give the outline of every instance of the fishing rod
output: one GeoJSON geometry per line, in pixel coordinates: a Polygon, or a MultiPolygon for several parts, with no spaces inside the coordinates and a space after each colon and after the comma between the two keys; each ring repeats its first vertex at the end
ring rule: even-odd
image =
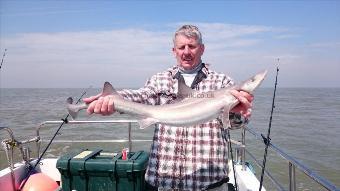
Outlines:
{"type": "MultiPolygon", "coordinates": [[[[262,133],[261,135],[263,139],[265,146],[266,144],[265,149],[263,161],[261,176],[260,183],[259,191],[261,191],[263,183],[264,174],[266,162],[267,155],[269,144],[270,146],[270,133],[272,121],[272,117],[275,106],[276,89],[277,85],[277,81],[279,69],[279,68],[277,65],[276,76],[274,90],[272,102],[271,112],[270,116],[269,125],[266,138],[262,133]]],[[[279,59],[278,57],[278,61],[279,63],[279,59]]]]}
{"type": "MultiPolygon", "coordinates": [[[[44,150],[33,167],[29,166],[31,167],[29,171],[28,172],[25,177],[27,177],[21,185],[18,190],[19,191],[21,191],[24,186],[35,169],[40,162],[42,158],[47,151],[48,149],[51,145],[56,136],[58,135],[61,128],[64,124],[68,123],[68,118],[70,115],[71,114],[67,114],[65,118],[61,119],[62,121],[62,122],[57,130],[53,136],[44,150]]],[[[76,103],[77,104],[79,103],[82,98],[86,93],[87,90],[85,90],[79,98],[76,103]]]]}
{"type": "Polygon", "coordinates": [[[4,60],[4,58],[6,54],[7,49],[5,49],[3,54],[0,66],[0,70],[1,70],[4,60]]]}
{"type": "MultiPolygon", "coordinates": [[[[3,65],[4,60],[6,53],[7,49],[5,49],[3,54],[0,66],[0,90],[1,88],[1,69],[3,65]]],[[[1,102],[1,90],[0,92],[0,104],[1,102]]]]}

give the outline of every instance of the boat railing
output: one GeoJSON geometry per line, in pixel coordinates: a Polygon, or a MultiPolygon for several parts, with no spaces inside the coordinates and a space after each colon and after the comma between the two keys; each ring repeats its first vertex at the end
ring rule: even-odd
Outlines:
{"type": "MultiPolygon", "coordinates": [[[[72,125],[73,124],[110,124],[123,123],[127,124],[128,130],[128,138],[127,140],[123,139],[117,140],[100,140],[86,141],[89,142],[116,142],[114,143],[121,142],[128,142],[128,147],[131,152],[132,150],[132,138],[131,140],[132,134],[132,123],[137,123],[137,120],[135,120],[115,119],[117,120],[111,120],[91,121],[87,121],[89,120],[81,121],[75,120],[69,121],[68,120],[66,124],[72,125]]],[[[36,134],[40,139],[40,129],[45,126],[47,125],[60,124],[64,122],[65,121],[43,121],[36,129],[36,134]]],[[[71,140],[73,141],[65,140],[61,140],[59,141],[64,143],[71,142],[73,143],[76,142],[87,142],[83,140],[71,140]]],[[[37,155],[40,156],[40,154],[41,138],[40,140],[37,144],[37,155]]],[[[152,141],[150,140],[135,140],[133,141],[139,142],[152,141]]]]}
{"type": "MultiPolygon", "coordinates": [[[[136,123],[139,121],[135,120],[115,119],[117,120],[112,120],[92,121],[87,120],[83,121],[74,120],[70,121],[67,121],[67,124],[71,125],[74,124],[109,124],[126,123],[128,128],[128,139],[102,140],[59,140],[54,142],[67,143],[73,143],[78,142],[85,143],[83,142],[110,143],[108,142],[116,143],[120,143],[127,142],[129,150],[132,151],[132,142],[150,142],[153,140],[145,139],[131,140],[132,134],[132,123],[136,123]]],[[[41,156],[40,155],[40,149],[42,140],[40,136],[40,131],[44,126],[51,125],[59,125],[65,121],[59,120],[61,121],[45,121],[40,124],[36,129],[36,136],[39,141],[37,141],[37,157],[41,156]]],[[[242,143],[238,141],[232,140],[230,140],[231,143],[239,146],[242,147],[242,143]]]]}
{"type": "Polygon", "coordinates": [[[6,156],[9,164],[9,166],[12,170],[14,168],[13,163],[13,153],[12,151],[10,155],[8,152],[11,148],[9,147],[13,147],[15,144],[15,139],[13,133],[11,129],[7,127],[0,127],[0,131],[4,130],[4,132],[5,130],[10,138],[11,139],[5,139],[1,141],[1,143],[3,147],[5,152],[6,152],[6,156]]]}
{"type": "MultiPolygon", "coordinates": [[[[270,148],[285,160],[288,162],[289,186],[289,191],[296,191],[296,169],[302,172],[314,182],[318,183],[321,186],[330,191],[339,191],[340,189],[336,187],[333,183],[318,174],[314,171],[309,168],[305,165],[297,160],[293,157],[289,155],[273,143],[269,142],[269,148],[270,148]]],[[[236,148],[236,160],[243,165],[243,169],[245,168],[246,160],[246,155],[253,159],[258,167],[262,168],[262,163],[246,148],[245,143],[245,138],[246,132],[248,132],[255,137],[258,141],[263,141],[262,136],[250,128],[247,127],[242,129],[241,134],[242,143],[243,147],[236,148]]],[[[268,170],[265,170],[265,173],[270,180],[276,187],[279,190],[286,190],[283,185],[278,182],[268,170]]]]}
{"type": "MultiPolygon", "coordinates": [[[[296,169],[297,169],[307,175],[312,181],[317,183],[321,186],[330,191],[340,191],[333,183],[318,174],[285,152],[277,146],[274,143],[270,142],[269,147],[271,149],[288,162],[289,176],[289,191],[296,191],[296,169]]],[[[248,132],[252,135],[258,140],[262,141],[262,137],[252,129],[246,127],[241,130],[241,141],[228,140],[235,145],[236,150],[235,154],[236,162],[243,165],[243,171],[246,167],[246,155],[253,159],[258,167],[262,168],[262,164],[246,147],[245,136],[246,138],[246,132],[248,132]]],[[[79,124],[108,124],[123,123],[127,124],[128,139],[116,140],[102,140],[102,142],[127,142],[130,152],[132,149],[132,141],[138,141],[143,142],[152,140],[132,140],[132,123],[137,123],[137,120],[133,120],[117,119],[118,120],[94,121],[68,121],[66,125],[79,124]]],[[[24,143],[36,141],[37,145],[37,152],[38,158],[40,155],[40,147],[42,140],[40,137],[40,130],[44,127],[50,125],[56,125],[65,122],[60,120],[61,121],[46,121],[40,124],[36,129],[36,137],[26,141],[21,142],[24,143]]],[[[266,168],[265,174],[278,190],[286,190],[283,185],[278,182],[270,172],[266,168]]],[[[68,142],[68,140],[58,140],[61,142],[68,142]]],[[[83,140],[79,140],[80,143],[85,141],[83,140]]],[[[77,140],[72,140],[72,142],[76,142],[77,140]]],[[[12,133],[9,134],[13,137],[12,133]]]]}

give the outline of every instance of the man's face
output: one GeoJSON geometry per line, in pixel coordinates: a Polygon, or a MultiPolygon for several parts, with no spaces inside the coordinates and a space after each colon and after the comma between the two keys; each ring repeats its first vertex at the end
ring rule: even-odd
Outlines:
{"type": "Polygon", "coordinates": [[[175,40],[175,44],[173,50],[173,52],[177,60],[177,64],[186,70],[188,70],[192,69],[196,66],[201,62],[201,56],[203,55],[204,49],[204,45],[199,43],[195,38],[189,38],[183,35],[177,35],[175,40]]]}

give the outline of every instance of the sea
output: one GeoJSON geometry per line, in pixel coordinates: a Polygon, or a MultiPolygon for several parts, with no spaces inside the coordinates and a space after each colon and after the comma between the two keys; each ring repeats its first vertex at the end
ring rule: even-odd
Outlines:
{"type": "MultiPolygon", "coordinates": [[[[340,187],[340,127],[339,123],[340,117],[340,88],[278,88],[276,93],[275,106],[272,119],[270,138],[271,142],[298,161],[306,166],[338,187],[340,187]]],[[[59,121],[67,116],[66,105],[66,99],[71,96],[76,100],[83,94],[84,90],[79,88],[67,89],[12,89],[0,88],[0,126],[12,129],[15,139],[22,141],[36,137],[36,129],[45,121],[59,121]]],[[[107,151],[120,152],[124,148],[128,147],[128,143],[123,142],[115,143],[111,140],[128,140],[128,124],[123,123],[115,124],[95,124],[63,125],[43,157],[57,157],[70,152],[75,152],[87,149],[102,148],[107,151]],[[107,144],[96,140],[109,140],[107,144]],[[80,140],[85,140],[85,143],[79,143],[80,140]]],[[[248,127],[258,133],[266,135],[268,130],[273,97],[273,88],[259,88],[254,94],[255,98],[253,106],[253,112],[248,127]]],[[[288,169],[289,163],[271,149],[269,149],[267,158],[266,169],[288,190],[289,186],[288,177],[288,169]]],[[[264,143],[249,133],[246,133],[246,148],[251,153],[262,163],[264,152],[264,143]]],[[[297,184],[297,190],[325,190],[302,173],[296,168],[297,184]]],[[[43,151],[59,127],[61,123],[50,125],[42,125],[40,132],[42,142],[41,151],[43,151]]],[[[154,129],[150,127],[146,129],[139,129],[136,124],[132,124],[132,140],[152,140],[154,129]]],[[[132,116],[115,114],[111,116],[88,115],[83,111],[77,120],[92,120],[137,119],[132,116]]],[[[133,142],[131,151],[142,150],[149,151],[151,142],[147,141],[144,142],[133,142]]],[[[0,148],[0,169],[6,168],[8,164],[4,149],[0,148]]],[[[254,168],[255,173],[259,178],[262,170],[255,165],[255,161],[247,155],[246,159],[254,168]]],[[[274,184],[265,176],[263,185],[269,190],[276,190],[274,184]]],[[[231,139],[241,140],[241,130],[232,130],[231,139]]],[[[95,88],[86,90],[85,97],[97,94],[101,90],[95,88]]],[[[36,144],[29,144],[32,157],[36,155],[36,144]]],[[[0,131],[0,140],[8,139],[7,131],[0,131]]],[[[16,150],[14,160],[20,161],[20,153],[16,150]]]]}

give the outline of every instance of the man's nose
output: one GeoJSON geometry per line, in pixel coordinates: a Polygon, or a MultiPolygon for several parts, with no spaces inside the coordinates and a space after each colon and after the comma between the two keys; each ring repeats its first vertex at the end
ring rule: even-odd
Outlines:
{"type": "Polygon", "coordinates": [[[185,54],[189,54],[190,52],[189,46],[185,46],[184,52],[185,54]]]}

